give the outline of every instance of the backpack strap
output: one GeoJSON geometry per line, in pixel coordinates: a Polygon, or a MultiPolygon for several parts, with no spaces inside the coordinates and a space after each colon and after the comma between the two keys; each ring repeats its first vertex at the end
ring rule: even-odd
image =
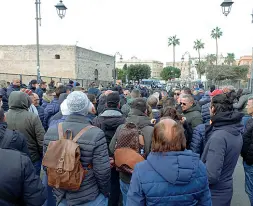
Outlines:
{"type": "Polygon", "coordinates": [[[62,139],[66,139],[66,136],[64,136],[63,125],[64,124],[60,123],[58,125],[58,130],[59,140],[62,139]]]}
{"type": "Polygon", "coordinates": [[[94,127],[95,126],[90,125],[84,128],[74,137],[73,141],[76,142],[77,142],[80,137],[86,132],[90,129],[94,127]]]}

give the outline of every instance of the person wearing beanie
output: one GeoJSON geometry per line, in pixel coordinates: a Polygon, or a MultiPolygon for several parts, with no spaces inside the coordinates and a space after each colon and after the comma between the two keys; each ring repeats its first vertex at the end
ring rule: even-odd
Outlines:
{"type": "MultiPolygon", "coordinates": [[[[78,139],[77,144],[79,144],[81,152],[81,156],[80,158],[83,168],[87,169],[88,171],[78,191],[71,191],[59,189],[54,189],[54,194],[56,198],[58,206],[77,205],[82,205],[86,204],[95,205],[101,204],[107,205],[110,192],[110,164],[108,152],[105,135],[103,131],[97,127],[90,128],[78,139]],[[87,168],[89,164],[93,167],[89,169],[87,168]]],[[[71,130],[74,137],[83,129],[91,125],[91,122],[87,115],[93,106],[84,92],[75,91],[70,93],[65,101],[69,112],[69,114],[62,124],[64,132],[67,130],[71,130]]],[[[58,127],[50,127],[44,137],[44,154],[46,153],[48,145],[52,141],[59,140],[58,127]]]]}
{"type": "MultiPolygon", "coordinates": [[[[102,129],[105,133],[108,148],[108,152],[109,150],[109,145],[117,129],[120,125],[125,123],[125,118],[123,114],[119,108],[120,108],[120,98],[119,93],[114,91],[114,92],[109,93],[106,97],[106,102],[104,111],[97,117],[93,120],[93,125],[94,125],[102,129]]],[[[115,167],[114,167],[112,168],[111,169],[111,189],[110,193],[111,195],[109,199],[109,205],[118,205],[120,200],[119,201],[120,194],[119,173],[120,172],[117,172],[115,167]]],[[[110,151],[109,155],[111,159],[113,159],[113,155],[110,151]]]]}

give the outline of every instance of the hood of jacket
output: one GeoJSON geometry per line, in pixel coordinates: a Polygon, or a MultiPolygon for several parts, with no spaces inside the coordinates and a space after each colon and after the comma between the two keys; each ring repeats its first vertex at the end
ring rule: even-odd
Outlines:
{"type": "Polygon", "coordinates": [[[17,91],[13,91],[10,95],[9,100],[9,108],[12,109],[23,109],[28,110],[28,108],[29,108],[31,104],[30,97],[25,93],[17,91]]]}
{"type": "Polygon", "coordinates": [[[198,167],[199,163],[199,155],[195,153],[194,153],[190,150],[186,150],[184,151],[175,152],[157,153],[151,152],[148,157],[147,160],[148,162],[155,171],[162,176],[165,180],[171,184],[184,185],[189,183],[196,173],[196,167],[198,167]]]}
{"type": "Polygon", "coordinates": [[[123,115],[121,111],[122,110],[120,110],[116,108],[107,108],[98,116],[107,117],[121,117],[123,115]]]}
{"type": "Polygon", "coordinates": [[[143,128],[147,126],[152,126],[151,124],[151,120],[146,116],[147,115],[143,113],[139,110],[135,109],[131,109],[130,113],[129,114],[127,119],[126,120],[127,123],[131,123],[129,122],[136,124],[139,128],[143,128]]]}
{"type": "Polygon", "coordinates": [[[242,113],[233,111],[229,111],[227,112],[221,112],[211,117],[211,123],[212,131],[219,130],[224,130],[232,134],[233,135],[238,135],[243,133],[243,126],[241,123],[242,117],[245,115],[242,113]]]}
{"type": "Polygon", "coordinates": [[[53,96],[48,96],[48,95],[44,93],[42,98],[45,102],[49,103],[53,100],[53,96]]]}
{"type": "Polygon", "coordinates": [[[187,113],[195,111],[197,111],[201,112],[201,107],[197,104],[195,103],[191,106],[193,107],[191,107],[187,110],[182,113],[187,113]]]}

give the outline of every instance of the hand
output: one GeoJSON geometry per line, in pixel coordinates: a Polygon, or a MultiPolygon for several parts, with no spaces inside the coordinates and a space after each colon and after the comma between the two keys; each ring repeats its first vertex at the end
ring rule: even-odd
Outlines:
{"type": "Polygon", "coordinates": [[[185,116],[184,118],[183,116],[180,122],[183,124],[186,120],[185,116]]]}
{"type": "Polygon", "coordinates": [[[116,165],[115,164],[114,158],[110,157],[109,156],[110,162],[110,168],[112,168],[116,165]]]}

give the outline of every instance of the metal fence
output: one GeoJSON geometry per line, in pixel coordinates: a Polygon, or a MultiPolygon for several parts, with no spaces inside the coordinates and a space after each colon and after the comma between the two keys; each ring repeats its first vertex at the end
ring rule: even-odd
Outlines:
{"type": "MultiPolygon", "coordinates": [[[[21,80],[23,84],[24,84],[28,85],[31,80],[36,79],[37,79],[37,76],[35,75],[14,74],[11,73],[0,73],[0,80],[3,80],[11,82],[13,79],[17,78],[21,80]]],[[[86,88],[90,87],[89,86],[92,82],[96,82],[97,85],[101,85],[106,86],[110,81],[95,80],[87,79],[71,79],[71,80],[79,82],[82,87],[86,88]]],[[[41,79],[46,82],[49,83],[53,80],[56,82],[54,83],[60,82],[64,84],[66,84],[68,83],[70,79],[68,78],[53,77],[47,76],[41,76],[41,79]]]]}

